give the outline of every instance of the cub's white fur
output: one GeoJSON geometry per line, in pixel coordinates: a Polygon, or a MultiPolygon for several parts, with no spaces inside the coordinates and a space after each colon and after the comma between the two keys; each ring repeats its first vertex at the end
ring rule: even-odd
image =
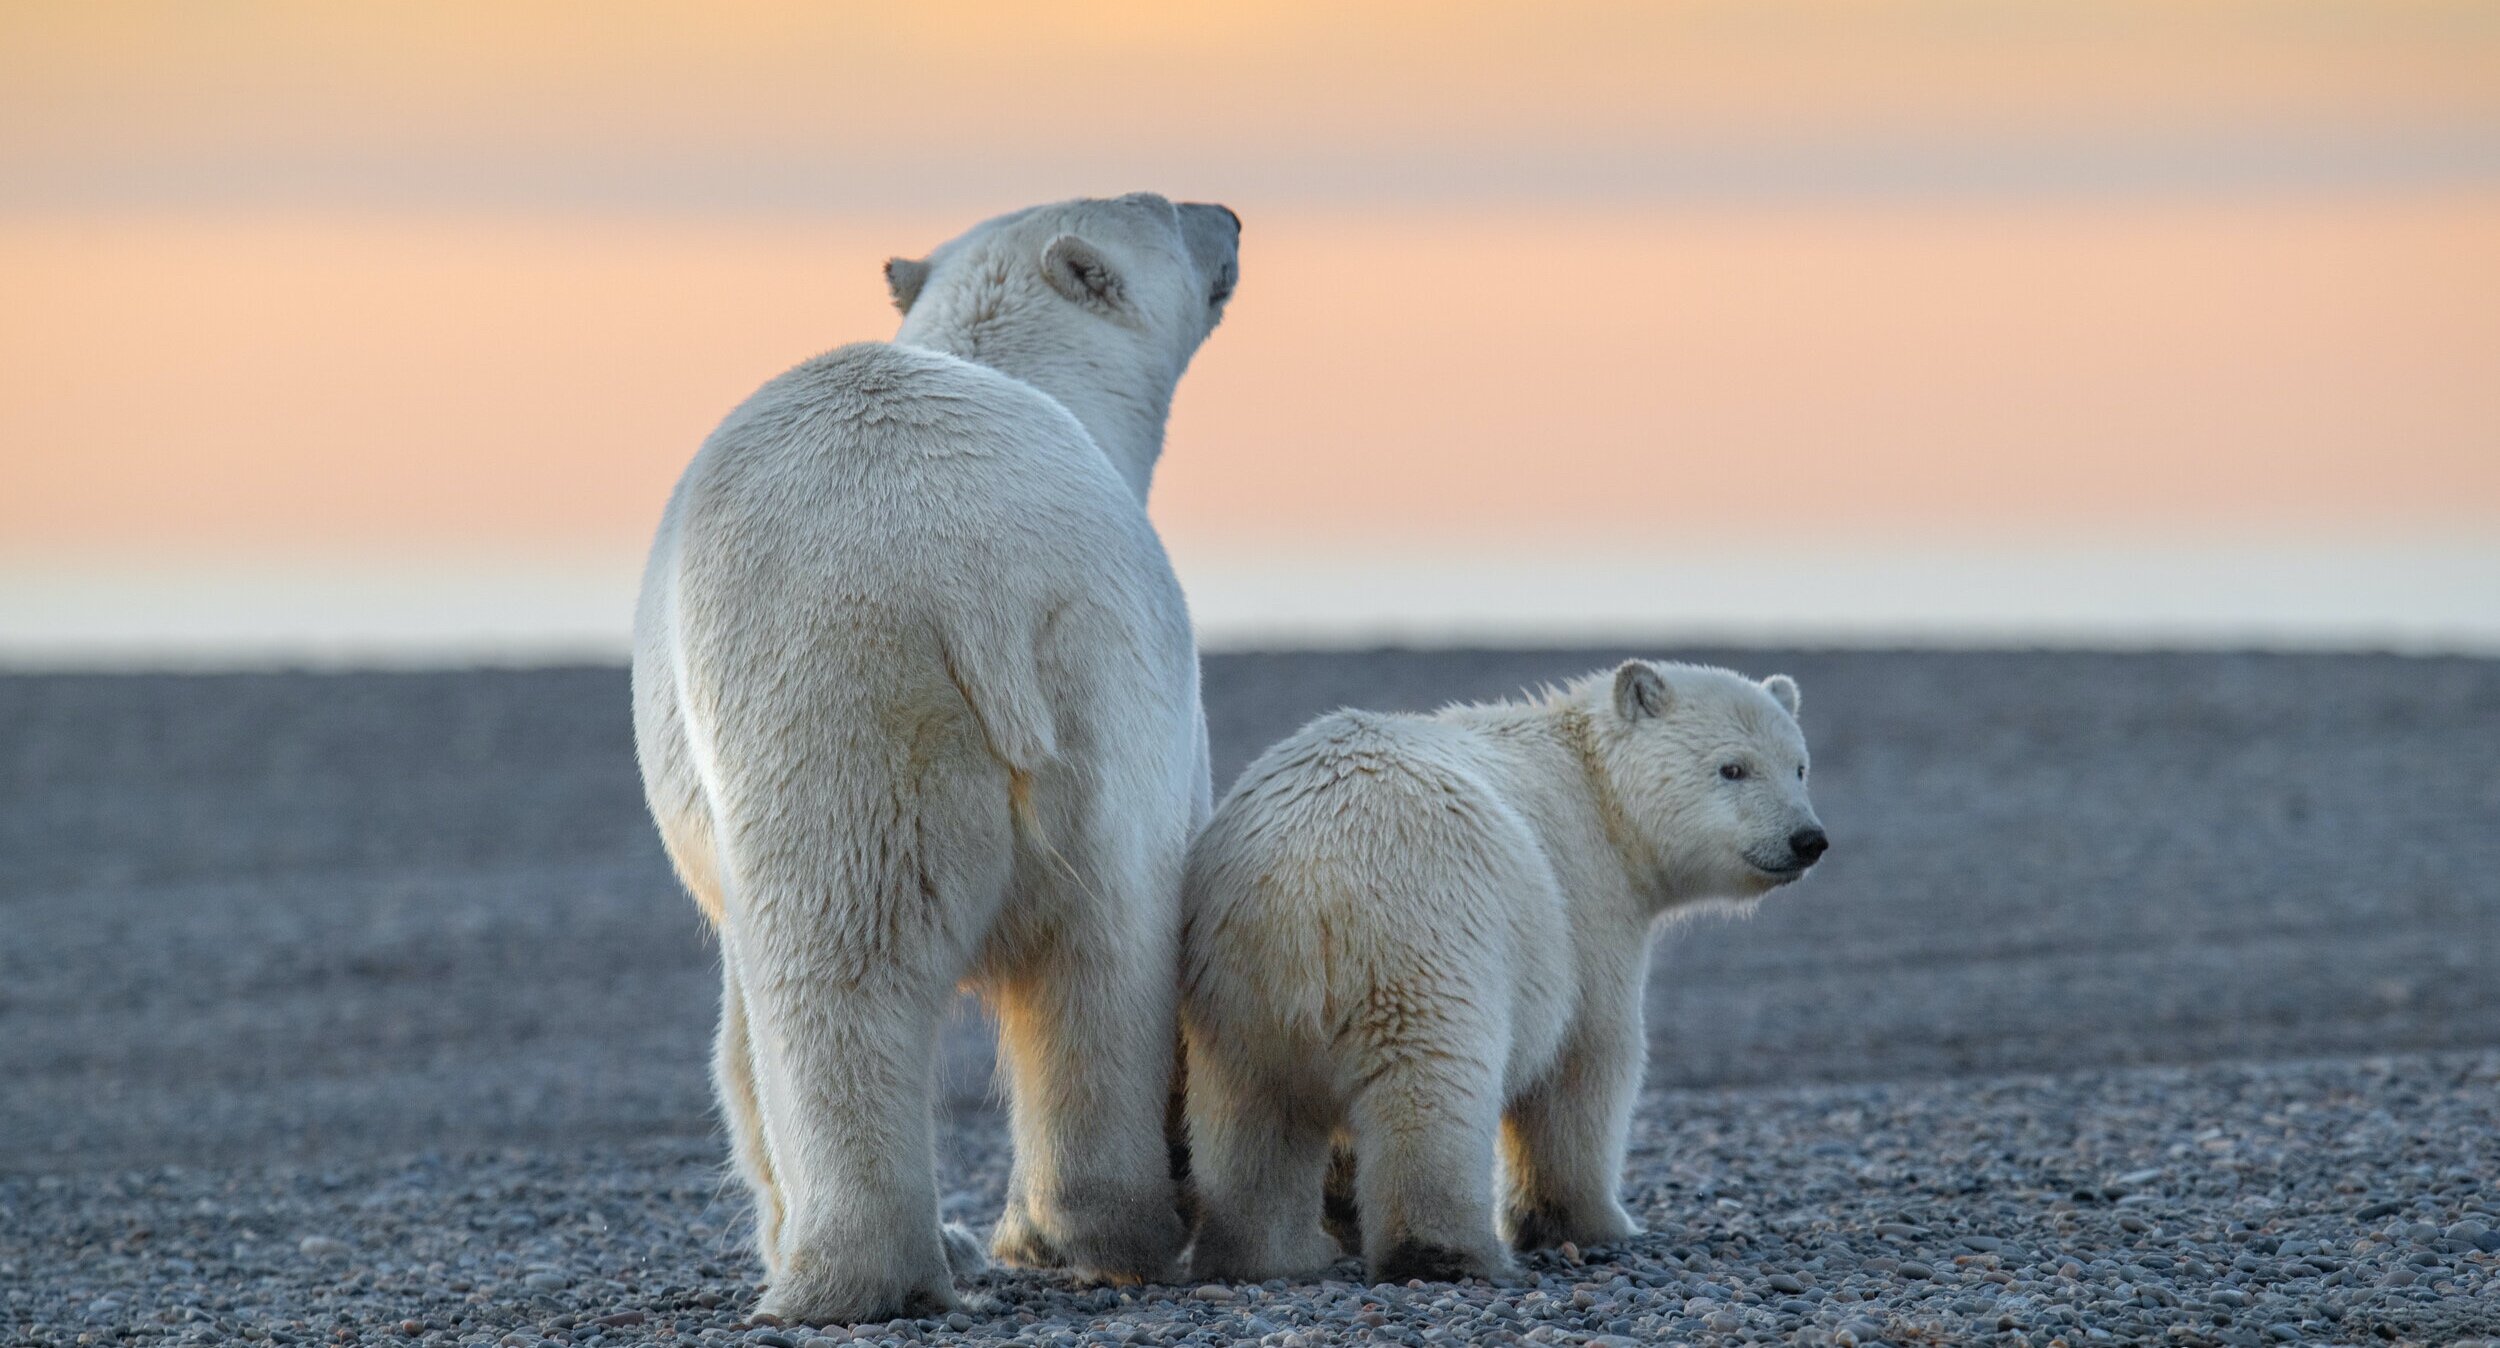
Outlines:
{"type": "Polygon", "coordinates": [[[1652,925],[1663,915],[1705,899],[1756,897],[1801,875],[1826,845],[1808,798],[1795,683],[1782,675],[1757,684],[1725,670],[1634,662],[1534,702],[1463,706],[1425,717],[1342,711],[1318,719],[1253,762],[1192,848],[1184,891],[1188,1120],[1203,1213],[1193,1261],[1198,1276],[1252,1281],[1310,1273],[1339,1257],[1321,1217],[1333,1136],[1351,1132],[1362,1251],[1376,1281],[1498,1276],[1511,1266],[1505,1246],[1611,1242],[1638,1231],[1615,1194],[1644,1054],[1641,1003],[1652,925]]]}
{"type": "Polygon", "coordinates": [[[770,1290],[759,1308],[796,1321],[875,1321],[954,1304],[949,1264],[980,1260],[961,1232],[940,1230],[933,1170],[932,1113],[938,1030],[960,981],[980,987],[996,1009],[1013,1100],[1014,1172],[992,1251],[1002,1259],[1118,1278],[1164,1275],[1182,1244],[1163,1131],[1173,1054],[1178,885],[1188,839],[1209,803],[1196,655],[1183,597],[1143,506],[1176,380],[1219,317],[1236,275],[1238,222],[1227,209],[1141,195],[1042,206],[986,222],[928,257],[887,264],[903,324],[895,342],[846,345],[780,375],[735,409],[700,449],[668,505],[643,583],[634,664],[637,741],[649,803],[681,878],[721,933],[724,992],[714,1071],[737,1165],[753,1191],[770,1290]]]}

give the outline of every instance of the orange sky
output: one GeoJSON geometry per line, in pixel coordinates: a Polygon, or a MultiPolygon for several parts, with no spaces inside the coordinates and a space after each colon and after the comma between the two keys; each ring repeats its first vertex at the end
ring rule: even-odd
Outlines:
{"type": "Polygon", "coordinates": [[[1242,299],[1185,384],[1155,509],[1178,546],[1726,536],[2377,534],[2500,532],[2500,10],[2436,4],[1970,4],[1187,6],[128,5],[9,7],[0,31],[0,557],[635,555],[670,481],[708,427],[761,379],[827,345],[891,333],[877,263],[1031,198],[1142,187],[1231,202],[1247,219],[1242,299]]]}
{"type": "MultiPolygon", "coordinates": [[[[1878,534],[1944,523],[2002,531],[2472,528],[2500,517],[2500,194],[2306,206],[1995,207],[1448,214],[1426,210],[1249,214],[1243,296],[1183,387],[1155,509],[1180,534],[1235,542],[1273,535],[1380,541],[1609,530],[1747,532],[1763,525],[1878,534]]],[[[98,543],[226,549],[639,549],[670,481],[712,422],[763,377],[836,341],[892,331],[876,264],[946,228],[929,220],[681,222],[259,216],[0,222],[0,287],[42,320],[1,325],[0,533],[21,547],[98,543]]]]}
{"type": "Polygon", "coordinates": [[[1837,4],[1766,0],[1318,3],[1314,0],[1192,5],[1126,0],[1078,4],[554,3],[448,0],[265,4],[158,2],[8,7],[0,20],[0,196],[12,200],[572,201],[701,211],[794,205],[995,204],[1110,179],[1162,183],[1178,193],[1382,199],[1424,190],[1463,197],[1706,191],[1732,184],[1812,191],[1835,170],[1981,180],[2066,171],[2228,182],[2256,155],[2355,172],[2488,170],[2500,113],[2500,14],[2485,4],[2410,0],[2063,0],[1837,4]]]}

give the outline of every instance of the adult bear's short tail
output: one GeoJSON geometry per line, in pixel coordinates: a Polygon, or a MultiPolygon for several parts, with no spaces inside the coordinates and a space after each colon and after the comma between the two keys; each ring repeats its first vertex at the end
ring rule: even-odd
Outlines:
{"type": "Polygon", "coordinates": [[[1038,839],[1041,829],[1031,801],[1033,778],[1057,753],[1054,721],[1042,691],[1033,632],[973,613],[954,624],[941,643],[947,674],[979,722],[987,748],[1008,772],[1011,811],[1018,828],[1038,839]]]}

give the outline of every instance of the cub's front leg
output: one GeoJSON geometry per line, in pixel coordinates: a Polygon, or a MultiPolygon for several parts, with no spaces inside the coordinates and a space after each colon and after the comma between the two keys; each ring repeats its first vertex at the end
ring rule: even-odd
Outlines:
{"type": "Polygon", "coordinates": [[[1504,1176],[1503,1232],[1511,1247],[1524,1250],[1571,1243],[1584,1247],[1618,1243],[1643,1231],[1619,1204],[1618,1189],[1624,1168],[1631,1117],[1641,1081],[1644,1049],[1637,990],[1622,1013],[1581,1029],[1551,1073],[1510,1105],[1503,1122],[1504,1176]]]}

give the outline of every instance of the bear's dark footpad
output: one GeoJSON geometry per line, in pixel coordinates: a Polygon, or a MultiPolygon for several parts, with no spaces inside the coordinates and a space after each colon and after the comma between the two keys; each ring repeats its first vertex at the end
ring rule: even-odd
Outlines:
{"type": "Polygon", "coordinates": [[[1349,1147],[1340,1145],[1333,1148],[1330,1167],[1324,1184],[1322,1226],[1347,1253],[1358,1253],[1362,1248],[1360,1214],[1355,1195],[1356,1157],[1349,1147]]]}
{"type": "Polygon", "coordinates": [[[1511,1212],[1513,1235],[1511,1243],[1514,1248],[1523,1251],[1556,1247],[1573,1239],[1573,1224],[1566,1213],[1554,1207],[1541,1205],[1530,1208],[1514,1208],[1511,1212]]]}
{"type": "Polygon", "coordinates": [[[1434,1282],[1454,1282],[1486,1276],[1487,1272],[1479,1258],[1469,1252],[1446,1246],[1414,1242],[1403,1242],[1389,1249],[1372,1273],[1373,1282],[1402,1282],[1412,1279],[1434,1282]]]}

